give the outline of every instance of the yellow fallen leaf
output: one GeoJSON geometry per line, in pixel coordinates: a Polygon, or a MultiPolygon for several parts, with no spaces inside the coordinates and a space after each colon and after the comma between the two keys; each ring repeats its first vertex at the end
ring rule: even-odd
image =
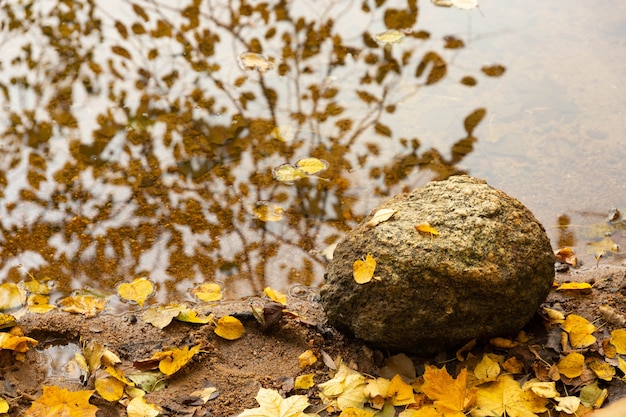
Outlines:
{"type": "Polygon", "coordinates": [[[252,52],[244,52],[239,55],[237,59],[239,67],[243,70],[255,70],[261,73],[263,73],[273,69],[275,65],[268,58],[261,54],[252,52]]]}
{"type": "Polygon", "coordinates": [[[303,375],[299,375],[295,380],[294,388],[297,389],[306,389],[310,388],[314,386],[314,379],[313,381],[314,374],[305,374],[303,375]]]}
{"type": "Polygon", "coordinates": [[[561,328],[569,334],[570,344],[575,349],[587,347],[595,343],[596,339],[592,334],[597,328],[585,318],[575,314],[569,314],[561,326],[561,328]]]}
{"type": "Polygon", "coordinates": [[[328,381],[317,385],[320,391],[319,396],[325,404],[329,404],[338,409],[343,410],[350,407],[361,408],[367,399],[364,393],[364,389],[366,385],[365,378],[363,375],[342,363],[334,377],[328,381]]]}
{"type": "Polygon", "coordinates": [[[98,393],[101,397],[107,401],[113,402],[117,401],[123,397],[126,385],[122,382],[110,376],[104,376],[95,379],[95,388],[98,393]]]}
{"type": "Polygon", "coordinates": [[[0,414],[3,414],[8,413],[9,409],[9,405],[8,405],[7,401],[2,398],[0,398],[0,414]]]}
{"type": "Polygon", "coordinates": [[[222,294],[220,285],[215,283],[204,283],[198,287],[193,290],[193,292],[198,299],[202,301],[209,302],[218,301],[222,299],[222,294]]]}
{"type": "Polygon", "coordinates": [[[237,417],[307,417],[304,411],[310,404],[306,395],[294,395],[284,399],[277,391],[268,389],[260,388],[258,393],[255,398],[261,407],[245,410],[237,417]]]}
{"type": "Polygon", "coordinates": [[[358,284],[364,284],[369,282],[372,280],[376,266],[376,262],[374,258],[368,253],[364,261],[360,259],[355,261],[353,265],[353,276],[355,280],[358,284]]]}
{"type": "Polygon", "coordinates": [[[465,409],[473,405],[476,388],[467,389],[467,370],[465,367],[455,379],[448,373],[445,367],[440,368],[428,365],[423,376],[424,380],[422,387],[422,391],[432,400],[437,411],[447,417],[463,417],[465,409]]]}
{"type": "Polygon", "coordinates": [[[557,391],[555,381],[545,382],[535,378],[523,383],[522,390],[526,391],[530,390],[534,393],[540,397],[545,398],[554,398],[560,396],[560,393],[557,391]]]}
{"type": "Polygon", "coordinates": [[[216,327],[214,331],[217,335],[225,339],[230,340],[235,340],[241,338],[245,332],[245,329],[243,325],[237,318],[230,316],[222,316],[218,321],[216,327]]]}
{"type": "Polygon", "coordinates": [[[618,367],[622,372],[622,373],[626,374],[626,361],[620,357],[619,356],[617,357],[618,361],[618,367]]]}
{"type": "Polygon", "coordinates": [[[176,320],[184,322],[193,323],[205,324],[213,321],[213,314],[209,314],[208,316],[199,316],[198,312],[192,309],[188,308],[183,308],[175,318],[176,320]]]}
{"type": "Polygon", "coordinates": [[[260,201],[256,203],[253,212],[257,218],[261,221],[266,222],[276,222],[282,220],[283,216],[283,209],[280,205],[266,201],[260,201]]]}
{"type": "Polygon", "coordinates": [[[476,396],[476,403],[477,407],[471,411],[472,417],[488,417],[501,416],[516,417],[536,417],[536,414],[545,412],[548,400],[538,396],[530,390],[526,391],[522,390],[518,382],[514,380],[512,376],[508,375],[500,375],[496,381],[488,384],[477,391],[476,396]]]}
{"type": "Polygon", "coordinates": [[[547,315],[551,324],[555,324],[556,323],[561,324],[565,320],[565,316],[564,313],[558,310],[549,308],[544,308],[544,311],[547,315]]]}
{"type": "Polygon", "coordinates": [[[591,284],[590,284],[586,282],[568,282],[560,284],[557,290],[564,291],[587,291],[591,289],[592,288],[591,284]]]}
{"type": "Polygon", "coordinates": [[[31,405],[24,415],[24,417],[95,417],[98,410],[96,406],[89,403],[89,399],[94,391],[92,390],[85,390],[72,392],[65,389],[54,386],[43,386],[43,394],[35,401],[31,405]]]}
{"type": "Polygon", "coordinates": [[[49,300],[50,296],[49,295],[35,294],[27,296],[27,305],[30,312],[38,314],[42,314],[52,310],[57,306],[49,304],[49,300]]]}
{"type": "Polygon", "coordinates": [[[159,370],[166,375],[172,375],[183,367],[200,351],[201,345],[197,345],[191,348],[185,345],[182,349],[176,348],[162,352],[158,352],[152,357],[159,359],[159,370]]]}
{"type": "Polygon", "coordinates": [[[559,372],[563,375],[569,378],[575,378],[581,375],[584,369],[584,363],[585,359],[583,355],[575,352],[572,352],[560,360],[557,365],[559,372]]]}
{"type": "Polygon", "coordinates": [[[474,370],[474,374],[477,379],[482,383],[491,381],[495,381],[500,373],[501,368],[497,360],[494,360],[490,354],[484,354],[482,359],[476,366],[474,370]]]}
{"type": "Polygon", "coordinates": [[[12,327],[16,325],[16,318],[12,315],[8,314],[0,313],[0,329],[3,329],[12,327]]]}
{"type": "Polygon", "coordinates": [[[156,406],[152,404],[147,403],[144,397],[135,397],[128,403],[127,408],[127,417],[157,417],[161,413],[160,409],[156,406]]]}
{"type": "Polygon", "coordinates": [[[306,178],[307,174],[303,171],[295,167],[290,164],[283,164],[277,168],[273,169],[272,173],[274,178],[279,181],[289,184],[299,179],[306,178]]]}
{"type": "Polygon", "coordinates": [[[617,354],[626,354],[626,329],[618,329],[611,332],[611,336],[610,343],[615,347],[617,354]]]}
{"type": "Polygon", "coordinates": [[[616,371],[614,367],[607,363],[596,358],[594,358],[587,363],[588,367],[601,379],[607,381],[611,381],[615,375],[616,371]]]}
{"type": "Polygon", "coordinates": [[[108,366],[104,369],[110,376],[123,383],[124,385],[129,386],[134,386],[134,383],[128,380],[125,376],[123,372],[119,369],[112,366],[108,366]]]}
{"type": "Polygon", "coordinates": [[[162,329],[169,325],[173,319],[179,315],[181,311],[185,310],[187,307],[181,304],[174,303],[162,306],[152,307],[145,311],[142,317],[144,321],[151,324],[160,329],[162,329]]]}
{"type": "Polygon", "coordinates": [[[0,332],[0,349],[9,350],[20,353],[26,353],[29,349],[29,345],[30,343],[33,347],[38,345],[38,341],[29,337],[23,336],[18,336],[8,333],[4,332],[0,332]]]}
{"type": "Polygon", "coordinates": [[[390,219],[397,211],[398,210],[390,209],[379,209],[374,215],[366,224],[368,226],[373,227],[377,225],[390,219]]]}
{"type": "Polygon", "coordinates": [[[576,267],[578,263],[578,259],[571,247],[565,247],[555,251],[555,255],[558,260],[563,263],[568,264],[574,267],[576,267]]]}
{"type": "Polygon", "coordinates": [[[352,407],[348,408],[344,409],[338,417],[374,417],[376,413],[352,407]]]}
{"type": "Polygon", "coordinates": [[[217,397],[219,394],[216,387],[208,387],[201,390],[194,391],[189,395],[193,397],[198,397],[205,403],[217,397]]]}
{"type": "Polygon", "coordinates": [[[65,298],[61,301],[62,311],[73,313],[81,314],[87,317],[93,317],[98,313],[103,310],[107,303],[106,299],[97,297],[90,295],[76,295],[65,298]]]}
{"type": "Polygon", "coordinates": [[[587,385],[581,389],[579,396],[582,404],[587,407],[592,408],[600,408],[608,396],[608,391],[606,388],[600,389],[598,385],[598,381],[595,381],[593,384],[587,385]]]}
{"type": "Polygon", "coordinates": [[[301,159],[296,162],[296,167],[303,172],[310,175],[318,173],[323,171],[327,169],[329,165],[327,161],[311,157],[301,159]]]}
{"type": "Polygon", "coordinates": [[[385,378],[380,377],[375,379],[366,379],[366,385],[363,391],[364,395],[368,398],[368,403],[374,408],[379,410],[383,408],[385,404],[389,388],[391,381],[385,378]]]}
{"type": "Polygon", "coordinates": [[[120,285],[118,289],[118,293],[122,298],[127,300],[136,302],[142,308],[146,299],[153,293],[154,289],[154,285],[148,279],[144,278],[136,278],[130,283],[124,283],[120,285]]]}
{"type": "Polygon", "coordinates": [[[101,367],[102,363],[102,358],[106,349],[102,344],[95,341],[91,341],[82,345],[82,353],[83,359],[82,361],[78,359],[78,355],[74,355],[79,363],[84,362],[87,369],[83,368],[89,373],[93,373],[101,367]]]}
{"type": "Polygon", "coordinates": [[[439,235],[439,233],[437,229],[429,225],[429,223],[422,223],[415,226],[415,227],[418,232],[429,234],[435,236],[439,235]]]}
{"type": "Polygon", "coordinates": [[[392,379],[389,384],[386,394],[386,398],[389,398],[392,405],[395,406],[400,406],[415,403],[415,399],[413,393],[413,388],[408,384],[404,381],[400,375],[396,374],[392,379]]]}
{"type": "Polygon", "coordinates": [[[7,310],[21,306],[23,302],[23,297],[18,285],[14,283],[4,283],[0,285],[0,311],[7,310]]]}
{"type": "Polygon", "coordinates": [[[306,351],[299,355],[299,367],[302,368],[309,366],[317,362],[317,358],[313,352],[312,350],[306,350],[306,351]]]}
{"type": "Polygon", "coordinates": [[[270,287],[266,287],[265,289],[264,287],[264,294],[272,300],[278,303],[285,305],[287,304],[287,299],[286,295],[281,292],[270,287]]]}
{"type": "Polygon", "coordinates": [[[379,43],[386,46],[387,45],[398,44],[404,41],[405,37],[404,33],[395,29],[391,29],[384,32],[375,35],[375,40],[379,43]]]}
{"type": "Polygon", "coordinates": [[[568,414],[575,414],[580,404],[580,398],[573,396],[568,396],[564,397],[558,397],[554,399],[557,403],[554,408],[558,411],[564,412],[568,414]]]}

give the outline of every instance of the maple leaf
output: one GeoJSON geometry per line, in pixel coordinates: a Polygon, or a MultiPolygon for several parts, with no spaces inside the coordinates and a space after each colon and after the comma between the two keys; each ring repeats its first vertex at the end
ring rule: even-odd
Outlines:
{"type": "Polygon", "coordinates": [[[135,301],[142,308],[146,299],[153,293],[154,289],[154,285],[148,279],[144,278],[136,278],[130,283],[124,283],[120,285],[118,289],[118,293],[122,298],[131,301],[135,301]]]}
{"type": "Polygon", "coordinates": [[[464,416],[463,410],[473,404],[475,388],[468,391],[466,387],[467,379],[467,369],[463,369],[455,379],[450,375],[444,367],[440,369],[434,366],[427,366],[423,377],[425,382],[422,386],[422,390],[434,403],[435,409],[446,417],[460,417],[464,416]]]}
{"type": "Polygon", "coordinates": [[[507,415],[509,417],[536,417],[536,413],[541,413],[547,410],[545,406],[549,400],[538,396],[531,391],[525,391],[521,389],[519,383],[513,379],[511,375],[500,375],[496,381],[488,384],[488,386],[479,388],[476,394],[476,401],[477,407],[470,412],[473,417],[491,417],[507,415]]]}
{"type": "Polygon", "coordinates": [[[23,297],[21,292],[17,284],[13,283],[4,283],[0,285],[0,310],[8,310],[22,305],[23,301],[23,297]]]}
{"type": "Polygon", "coordinates": [[[243,325],[237,318],[230,316],[222,316],[218,321],[215,329],[214,330],[215,334],[225,339],[230,340],[235,340],[241,338],[245,332],[245,329],[243,325]]]}
{"type": "Polygon", "coordinates": [[[376,262],[374,258],[368,253],[364,261],[360,259],[355,261],[353,265],[353,277],[355,281],[359,284],[364,284],[371,281],[373,277],[376,266],[376,262]]]}
{"type": "Polygon", "coordinates": [[[364,393],[364,389],[366,385],[365,378],[362,374],[349,368],[349,367],[342,363],[334,377],[328,381],[317,385],[320,390],[319,397],[327,404],[336,405],[339,411],[350,407],[361,408],[367,399],[364,393]]]}
{"type": "Polygon", "coordinates": [[[218,301],[222,299],[221,287],[215,283],[206,283],[201,285],[197,288],[192,291],[198,299],[202,301],[209,302],[218,301]]]}
{"type": "Polygon", "coordinates": [[[308,398],[303,395],[295,395],[285,399],[277,391],[263,388],[260,388],[258,393],[255,398],[261,407],[253,409],[245,410],[237,417],[305,417],[309,415],[303,412],[309,405],[308,398]]]}
{"type": "Polygon", "coordinates": [[[392,406],[398,406],[411,404],[415,402],[415,399],[413,393],[413,389],[410,385],[403,381],[402,377],[397,374],[391,380],[386,393],[386,397],[390,398],[392,406]]]}
{"type": "Polygon", "coordinates": [[[43,394],[35,401],[31,405],[24,415],[24,417],[95,417],[98,410],[96,406],[90,404],[89,399],[94,391],[92,390],[85,390],[72,392],[65,389],[54,386],[43,386],[43,394]]]}

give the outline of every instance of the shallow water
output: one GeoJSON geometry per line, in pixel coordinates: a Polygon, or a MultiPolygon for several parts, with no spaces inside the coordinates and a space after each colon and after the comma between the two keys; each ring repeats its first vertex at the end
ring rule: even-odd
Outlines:
{"type": "MultiPolygon", "coordinates": [[[[601,240],[607,211],[615,207],[626,211],[626,127],[626,5],[616,1],[567,3],[532,1],[509,3],[487,0],[471,11],[437,7],[426,1],[364,2],[205,2],[74,2],[38,1],[27,7],[14,0],[2,5],[0,95],[0,223],[0,282],[17,282],[26,278],[26,271],[39,280],[51,279],[56,285],[58,297],[83,288],[111,294],[119,283],[143,275],[158,284],[153,302],[192,298],[188,290],[202,282],[220,282],[231,299],[260,293],[266,285],[285,291],[293,284],[320,285],[326,262],[322,252],[388,196],[461,172],[480,177],[526,204],[546,227],[555,248],[571,244],[587,262],[595,262],[592,241],[601,240]],[[328,162],[328,169],[287,183],[275,179],[275,168],[311,156],[328,162]],[[281,206],[282,220],[262,222],[255,213],[261,201],[281,206]],[[405,40],[388,46],[375,42],[375,36],[389,29],[401,29],[405,40]],[[247,61],[244,52],[261,53],[268,61],[247,61]],[[558,228],[559,219],[570,226],[558,228]]],[[[610,238],[622,244],[623,230],[612,228],[610,238]]],[[[609,253],[600,262],[622,262],[618,255],[609,253]]]]}

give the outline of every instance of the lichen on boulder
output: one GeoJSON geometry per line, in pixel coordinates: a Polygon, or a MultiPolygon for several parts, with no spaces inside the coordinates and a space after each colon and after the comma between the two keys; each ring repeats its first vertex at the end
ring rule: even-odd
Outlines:
{"type": "Polygon", "coordinates": [[[326,273],[326,281],[321,290],[321,300],[330,324],[378,347],[420,354],[427,354],[455,347],[475,338],[514,334],[530,320],[538,307],[546,298],[554,279],[554,257],[549,240],[543,227],[528,209],[515,199],[489,186],[485,181],[466,176],[456,176],[444,181],[432,182],[407,194],[398,195],[376,208],[338,244],[326,273]],[[370,253],[376,262],[375,279],[359,285],[353,277],[353,265],[356,260],[365,258],[370,253]],[[382,209],[396,210],[390,218],[379,223],[370,220],[382,209]],[[429,233],[415,229],[419,224],[427,224],[439,234],[429,233]]]}

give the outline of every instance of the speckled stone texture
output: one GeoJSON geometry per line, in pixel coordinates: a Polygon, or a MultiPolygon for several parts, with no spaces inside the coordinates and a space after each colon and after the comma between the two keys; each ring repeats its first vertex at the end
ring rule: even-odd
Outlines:
{"type": "Polygon", "coordinates": [[[474,338],[514,334],[529,321],[550,290],[554,277],[554,255],[544,229],[529,210],[515,199],[487,185],[485,181],[466,176],[456,176],[444,181],[432,182],[407,194],[398,195],[376,208],[338,244],[327,270],[326,281],[321,290],[321,299],[330,324],[378,347],[420,354],[428,354],[458,346],[474,338]],[[381,279],[358,285],[353,278],[353,263],[369,254],[377,261],[375,275],[381,279]],[[368,226],[367,222],[381,208],[398,210],[392,218],[375,226],[368,226]],[[440,233],[436,236],[418,232],[414,226],[427,222],[440,233]]]}

